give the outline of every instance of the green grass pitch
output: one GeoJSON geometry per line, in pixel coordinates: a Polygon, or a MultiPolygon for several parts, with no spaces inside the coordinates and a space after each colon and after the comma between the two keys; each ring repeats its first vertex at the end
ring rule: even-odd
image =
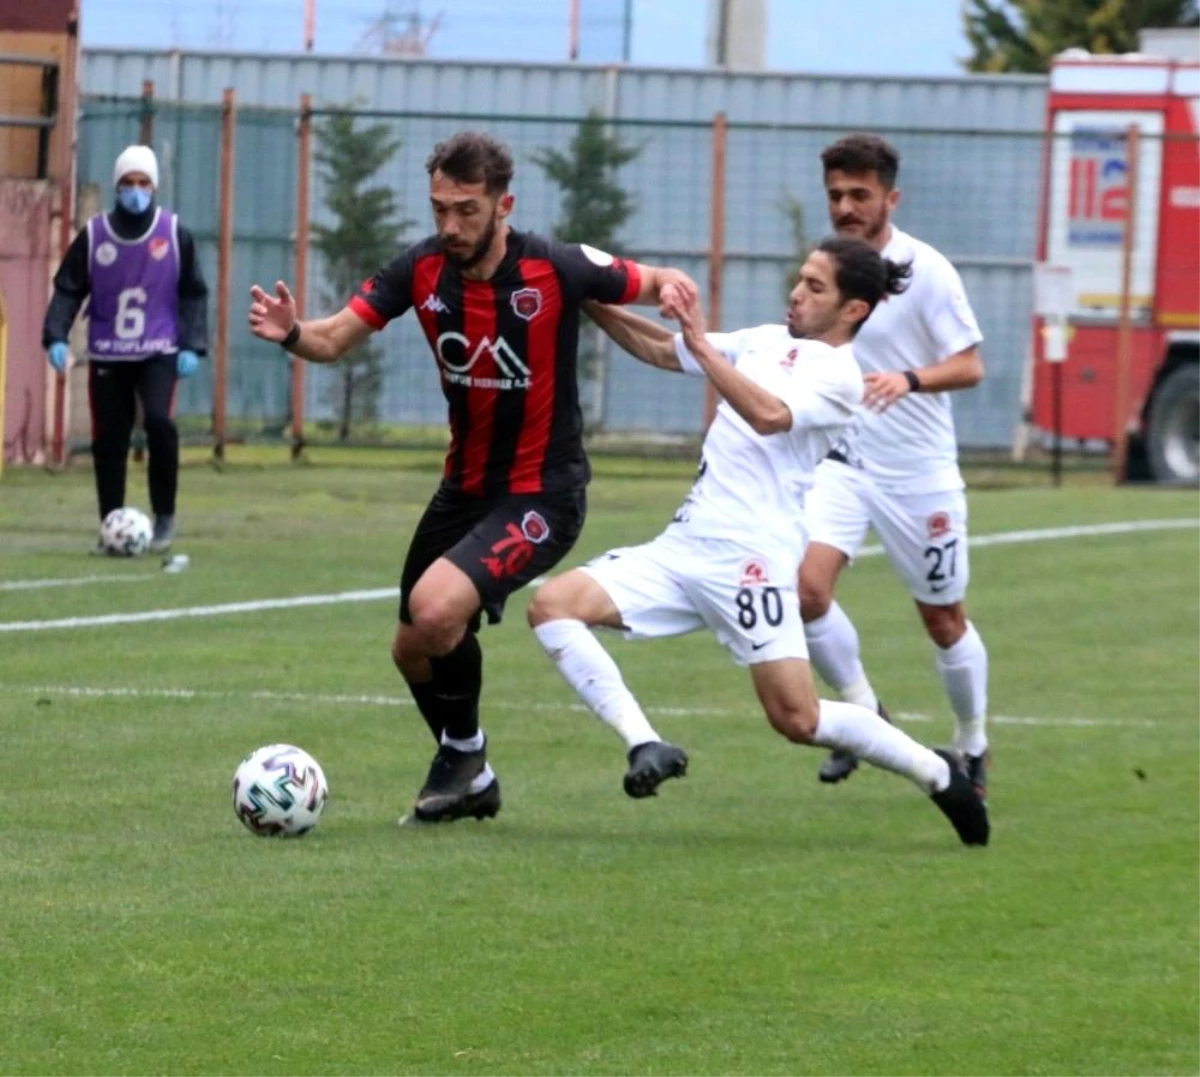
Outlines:
{"type": "MultiPolygon", "coordinates": [[[[0,1073],[27,1074],[1180,1074],[1200,1072],[1198,982],[1198,541],[1195,527],[978,547],[972,554],[971,613],[991,652],[993,845],[964,849],[940,814],[905,780],[864,770],[836,789],[817,784],[818,751],[790,746],[766,727],[746,677],[708,637],[610,646],[660,731],[690,751],[690,775],[642,803],[622,795],[622,744],[576,702],[524,625],[525,594],[511,602],[504,625],[485,631],[485,720],[506,803],[496,821],[419,829],[395,826],[422,780],[432,745],[388,658],[396,606],[392,599],[130,624],[0,632],[0,1073]],[[277,740],[299,743],[323,763],[333,794],[321,826],[300,842],[258,840],[235,821],[228,792],[236,762],[251,749],[277,740]]],[[[57,477],[11,470],[0,481],[0,625],[392,587],[412,527],[438,477],[426,457],[319,454],[310,467],[269,466],[248,450],[219,473],[193,459],[183,472],[178,550],[193,559],[186,573],[165,575],[152,560],[87,559],[94,502],[86,465],[57,477]],[[28,584],[97,576],[77,585],[28,584]]],[[[919,740],[946,744],[952,725],[914,609],[882,558],[865,558],[844,577],[841,599],[860,628],[868,667],[885,701],[919,740]]],[[[1197,518],[1196,492],[1119,490],[1079,480],[1064,488],[974,489],[970,500],[974,535],[1087,524],[1197,518]]],[[[657,534],[691,482],[684,464],[602,461],[592,486],[590,522],[568,563],[657,534]]],[[[145,506],[143,471],[133,470],[130,501],[145,506]]]]}

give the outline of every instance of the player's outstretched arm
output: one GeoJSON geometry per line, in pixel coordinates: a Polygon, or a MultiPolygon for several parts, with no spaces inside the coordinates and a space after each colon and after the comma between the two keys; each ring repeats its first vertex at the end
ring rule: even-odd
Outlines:
{"type": "Polygon", "coordinates": [[[640,282],[639,290],[632,302],[638,304],[658,304],[664,316],[673,317],[684,303],[693,300],[699,303],[699,289],[695,282],[683,271],[669,267],[657,267],[637,263],[640,282]]]}
{"type": "Polygon", "coordinates": [[[674,345],[674,333],[652,320],[633,313],[625,308],[588,301],[583,304],[583,310],[618,346],[642,362],[661,369],[678,372],[682,370],[674,345]]]}
{"type": "Polygon", "coordinates": [[[296,356],[312,362],[331,363],[364,341],[372,331],[372,327],[348,306],[330,317],[300,322],[297,318],[294,299],[284,281],[277,281],[275,297],[270,295],[257,285],[252,285],[248,320],[252,332],[261,339],[281,345],[296,356]]]}
{"type": "Polygon", "coordinates": [[[697,298],[684,304],[677,313],[684,345],[702,369],[714,388],[756,433],[765,436],[790,430],[793,424],[792,412],[786,403],[744,375],[719,351],[707,340],[705,314],[697,298]]]}

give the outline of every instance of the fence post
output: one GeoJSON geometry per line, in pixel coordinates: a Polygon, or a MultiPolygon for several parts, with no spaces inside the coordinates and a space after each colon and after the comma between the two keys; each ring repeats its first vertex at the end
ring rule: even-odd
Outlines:
{"type": "Polygon", "coordinates": [[[1118,484],[1123,481],[1126,465],[1128,446],[1127,428],[1130,408],[1130,389],[1133,343],[1133,329],[1131,313],[1133,264],[1135,254],[1140,162],[1140,128],[1135,124],[1129,124],[1126,134],[1127,183],[1127,199],[1122,248],[1122,270],[1119,315],[1116,346],[1115,417],[1112,468],[1112,480],[1118,484]]]}
{"type": "MultiPolygon", "coordinates": [[[[710,330],[716,331],[720,329],[725,251],[725,204],[727,131],[726,114],[720,110],[713,117],[711,219],[710,230],[708,325],[710,330]]],[[[711,383],[706,381],[705,429],[712,423],[718,403],[718,397],[711,383]]]]}
{"type": "Polygon", "coordinates": [[[154,128],[154,81],[148,79],[143,81],[141,111],[139,133],[139,141],[141,145],[153,146],[154,128]]]}
{"type": "MultiPolygon", "coordinates": [[[[294,294],[298,320],[306,316],[309,234],[310,230],[309,177],[311,162],[312,106],[311,94],[302,94],[300,107],[296,217],[296,246],[294,294]]],[[[291,459],[297,460],[306,446],[303,431],[305,407],[305,362],[297,357],[291,357],[292,434],[291,459]]]]}
{"type": "Polygon", "coordinates": [[[232,261],[234,149],[236,122],[235,90],[228,88],[223,91],[219,200],[219,229],[217,307],[217,337],[215,350],[213,415],[214,457],[218,460],[224,459],[226,439],[226,413],[229,353],[228,349],[231,266],[232,261]]]}

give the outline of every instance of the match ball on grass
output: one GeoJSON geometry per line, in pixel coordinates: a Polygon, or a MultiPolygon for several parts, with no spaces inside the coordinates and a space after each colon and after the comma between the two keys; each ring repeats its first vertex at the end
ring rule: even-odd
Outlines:
{"type": "Polygon", "coordinates": [[[104,518],[100,530],[100,541],[106,552],[113,556],[134,557],[140,556],[148,550],[152,537],[153,531],[151,523],[146,514],[134,507],[123,507],[113,510],[104,518]]]}
{"type": "Polygon", "coordinates": [[[254,751],[239,763],[233,782],[233,805],[238,818],[250,830],[259,836],[300,837],[313,829],[320,819],[328,797],[329,787],[323,770],[314,758],[302,749],[289,744],[271,744],[254,751]]]}

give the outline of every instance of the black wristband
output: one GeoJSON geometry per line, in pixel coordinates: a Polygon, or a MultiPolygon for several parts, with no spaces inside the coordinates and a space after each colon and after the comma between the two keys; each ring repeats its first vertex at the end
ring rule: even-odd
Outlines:
{"type": "Polygon", "coordinates": [[[289,350],[296,344],[300,337],[301,331],[299,322],[296,322],[286,336],[280,341],[280,345],[284,350],[289,350]]]}
{"type": "Polygon", "coordinates": [[[907,382],[910,393],[918,393],[922,391],[922,386],[916,372],[910,369],[902,372],[907,382]]]}

